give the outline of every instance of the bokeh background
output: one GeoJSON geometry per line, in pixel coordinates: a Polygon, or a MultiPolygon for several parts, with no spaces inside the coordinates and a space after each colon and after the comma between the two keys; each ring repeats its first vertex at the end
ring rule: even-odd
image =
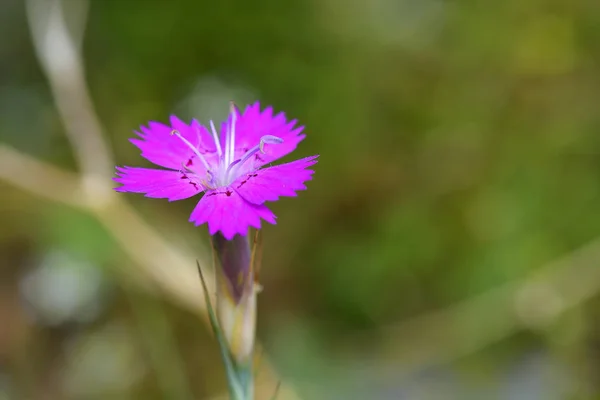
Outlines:
{"type": "Polygon", "coordinates": [[[280,399],[600,399],[600,212],[600,3],[594,0],[320,0],[190,1],[93,0],[1,0],[0,5],[0,399],[224,399],[225,381],[216,345],[206,325],[193,258],[208,260],[206,228],[195,228],[186,221],[197,199],[170,203],[130,194],[114,194],[107,164],[150,166],[127,140],[147,120],[167,121],[172,112],[183,118],[223,119],[231,99],[241,106],[258,99],[304,124],[307,137],[293,156],[322,155],[308,191],[271,205],[279,218],[277,226],[265,226],[258,332],[260,343],[259,398],[267,400],[281,380],[280,399]]]}

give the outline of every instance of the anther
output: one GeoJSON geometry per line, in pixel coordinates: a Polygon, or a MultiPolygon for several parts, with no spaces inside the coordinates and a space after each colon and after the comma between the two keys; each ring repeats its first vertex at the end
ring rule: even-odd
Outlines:
{"type": "Polygon", "coordinates": [[[261,137],[259,145],[260,152],[264,154],[264,144],[281,144],[285,141],[284,140],[278,137],[270,135],[266,135],[262,137],[261,137]]]}
{"type": "Polygon", "coordinates": [[[206,169],[206,170],[210,170],[210,166],[207,162],[206,160],[196,147],[191,144],[188,140],[184,138],[178,130],[172,130],[170,134],[176,136],[186,144],[198,157],[204,165],[206,169]]]}
{"type": "Polygon", "coordinates": [[[259,144],[255,146],[246,152],[243,157],[230,165],[227,170],[227,178],[231,175],[235,175],[236,170],[240,168],[243,164],[255,154],[259,151],[264,154],[264,144],[280,144],[285,141],[281,138],[270,135],[266,135],[261,137],[259,144]]]}

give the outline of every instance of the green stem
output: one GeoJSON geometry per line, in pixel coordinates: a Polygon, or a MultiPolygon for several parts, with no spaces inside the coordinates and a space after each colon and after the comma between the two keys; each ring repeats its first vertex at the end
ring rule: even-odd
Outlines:
{"type": "Polygon", "coordinates": [[[211,327],[219,345],[226,372],[228,387],[230,395],[232,400],[253,400],[253,395],[254,391],[253,382],[252,369],[251,365],[247,366],[243,366],[237,365],[232,358],[227,342],[221,330],[210,300],[208,289],[198,260],[197,265],[209,316],[211,327]]]}
{"type": "Polygon", "coordinates": [[[253,373],[251,365],[246,367],[238,368],[237,374],[239,383],[244,397],[240,400],[253,400],[254,396],[254,386],[253,373]]]}

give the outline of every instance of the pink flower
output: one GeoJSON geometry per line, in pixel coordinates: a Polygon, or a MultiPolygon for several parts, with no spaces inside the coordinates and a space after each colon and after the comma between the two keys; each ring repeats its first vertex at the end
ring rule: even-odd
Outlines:
{"type": "Polygon", "coordinates": [[[304,183],[310,179],[314,171],[306,169],[316,163],[318,155],[275,166],[265,166],[293,151],[305,135],[301,134],[303,127],[295,127],[296,120],[288,122],[283,112],[275,115],[269,106],[262,112],[258,102],[248,106],[242,114],[233,105],[229,118],[221,125],[220,136],[210,120],[210,131],[194,119],[189,125],[172,115],[170,120],[171,126],[156,122],[149,122],[148,127],[142,126],[140,132],[136,132],[141,139],[130,139],[141,151],[141,155],[153,163],[166,169],[156,169],[129,167],[117,167],[117,177],[112,179],[121,184],[115,191],[143,193],[148,197],[166,198],[170,201],[185,199],[200,193],[204,194],[191,214],[190,219],[195,225],[208,224],[209,233],[213,235],[220,231],[230,241],[236,234],[246,235],[250,226],[260,229],[261,219],[274,224],[276,216],[264,205],[265,201],[275,201],[283,196],[294,197],[297,191],[306,189],[304,183]]]}

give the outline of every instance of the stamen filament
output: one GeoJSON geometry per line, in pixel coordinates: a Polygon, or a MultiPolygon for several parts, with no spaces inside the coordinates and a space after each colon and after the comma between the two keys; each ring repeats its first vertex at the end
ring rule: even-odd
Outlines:
{"type": "Polygon", "coordinates": [[[230,105],[231,118],[230,135],[231,135],[229,152],[229,162],[233,162],[235,155],[235,146],[236,122],[237,116],[235,106],[233,102],[231,102],[230,105]]]}
{"type": "Polygon", "coordinates": [[[229,157],[230,151],[229,152],[230,146],[230,140],[231,142],[230,131],[231,127],[229,124],[225,133],[226,135],[224,154],[224,163],[225,165],[229,165],[231,161],[229,157]]]}
{"type": "Polygon", "coordinates": [[[250,149],[245,153],[241,159],[233,163],[228,167],[227,172],[228,177],[230,170],[234,171],[244,164],[250,158],[259,151],[264,154],[264,144],[280,144],[284,142],[284,140],[278,137],[270,135],[265,135],[261,137],[259,144],[250,149]]]}
{"type": "Polygon", "coordinates": [[[212,120],[210,120],[210,124],[214,142],[215,142],[216,147],[219,158],[222,156],[222,150],[219,137],[215,128],[214,124],[212,120]]]}
{"type": "Polygon", "coordinates": [[[207,171],[210,170],[210,167],[206,160],[196,147],[192,145],[189,141],[184,138],[179,131],[175,130],[173,130],[172,132],[171,130],[171,135],[175,135],[176,136],[180,139],[195,153],[204,165],[207,171]]]}
{"type": "Polygon", "coordinates": [[[226,181],[229,177],[230,172],[233,168],[241,163],[241,159],[239,159],[235,161],[228,166],[226,172],[226,181]]]}

